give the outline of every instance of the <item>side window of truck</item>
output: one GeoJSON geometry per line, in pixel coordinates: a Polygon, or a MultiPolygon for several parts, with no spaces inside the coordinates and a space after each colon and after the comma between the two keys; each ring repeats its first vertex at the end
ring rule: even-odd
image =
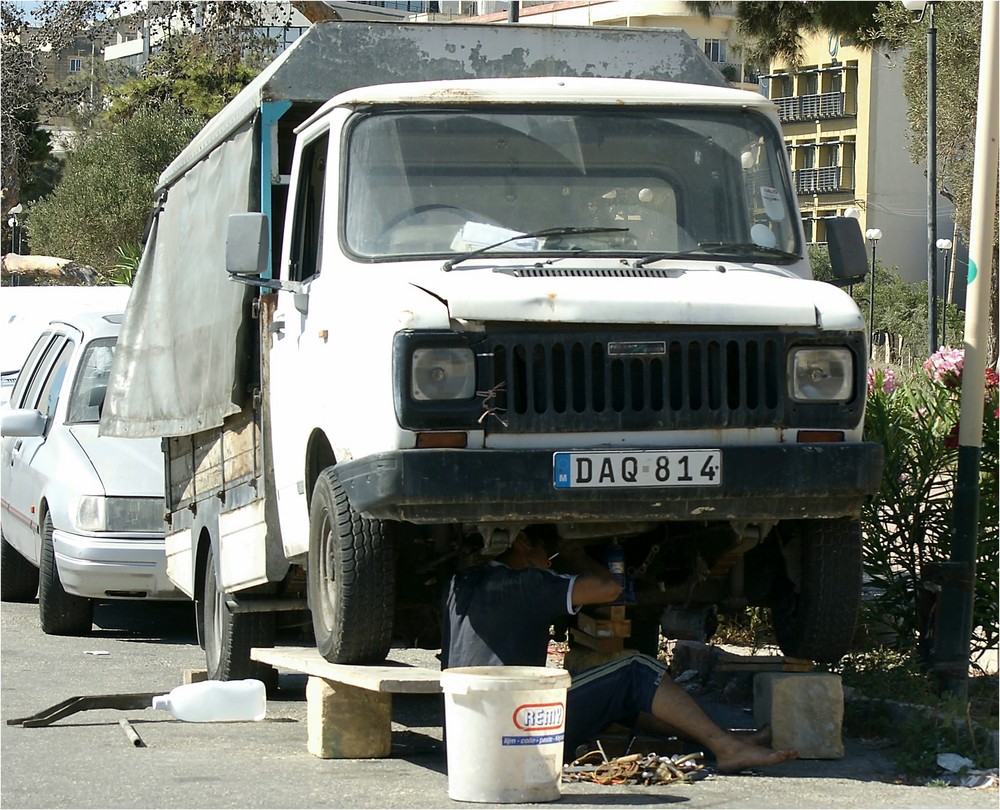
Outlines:
{"type": "Polygon", "coordinates": [[[322,254],[325,176],[330,133],[324,133],[303,148],[298,181],[293,228],[292,263],[290,273],[292,281],[303,281],[319,274],[322,254]]]}

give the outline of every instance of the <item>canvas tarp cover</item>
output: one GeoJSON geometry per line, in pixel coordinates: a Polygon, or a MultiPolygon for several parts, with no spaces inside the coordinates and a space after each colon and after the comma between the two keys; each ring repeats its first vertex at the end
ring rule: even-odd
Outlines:
{"type": "Polygon", "coordinates": [[[230,280],[225,270],[225,246],[228,215],[248,211],[253,161],[253,122],[248,122],[173,185],[150,233],[138,270],[116,350],[100,430],[101,434],[136,438],[187,435],[221,424],[227,415],[240,411],[246,350],[239,345],[248,288],[230,280]]]}

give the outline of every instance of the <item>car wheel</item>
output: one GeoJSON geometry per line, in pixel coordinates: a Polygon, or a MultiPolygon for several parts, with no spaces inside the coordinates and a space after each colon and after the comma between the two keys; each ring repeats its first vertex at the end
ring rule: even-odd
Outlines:
{"type": "Polygon", "coordinates": [[[5,602],[24,603],[33,601],[38,591],[39,581],[39,569],[11,546],[0,531],[0,600],[5,602]]]}
{"type": "Polygon", "coordinates": [[[860,523],[857,519],[845,519],[796,521],[779,526],[798,575],[799,583],[797,587],[786,581],[783,592],[770,610],[776,640],[786,656],[833,664],[850,650],[861,606],[862,562],[862,543],[860,523]]]}
{"type": "Polygon", "coordinates": [[[73,636],[82,636],[89,635],[92,629],[93,617],[93,603],[91,599],[69,594],[64,589],[61,583],[56,563],[53,542],[53,526],[50,516],[46,515],[43,521],[43,530],[41,542],[38,595],[40,619],[43,632],[50,635],[73,636]]]}
{"type": "Polygon", "coordinates": [[[253,678],[273,686],[275,672],[270,665],[252,660],[250,656],[251,648],[273,646],[275,633],[274,613],[234,613],[228,607],[224,592],[219,586],[213,550],[209,548],[205,565],[202,596],[196,605],[199,644],[205,649],[208,680],[231,680],[253,678]]]}
{"type": "Polygon", "coordinates": [[[368,519],[353,509],[333,467],[321,472],[314,489],[310,512],[308,575],[309,602],[317,648],[326,660],[334,663],[351,664],[375,663],[384,660],[391,642],[394,602],[394,569],[392,555],[392,535],[396,526],[392,522],[368,519]]]}

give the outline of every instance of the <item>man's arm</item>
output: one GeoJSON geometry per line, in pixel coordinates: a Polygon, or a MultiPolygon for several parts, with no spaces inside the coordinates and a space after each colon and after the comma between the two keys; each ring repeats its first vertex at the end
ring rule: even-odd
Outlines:
{"type": "Polygon", "coordinates": [[[573,584],[571,599],[574,607],[591,604],[600,604],[614,601],[621,593],[622,588],[618,581],[608,569],[596,561],[575,541],[561,540],[559,546],[559,568],[568,572],[577,574],[573,584]]]}

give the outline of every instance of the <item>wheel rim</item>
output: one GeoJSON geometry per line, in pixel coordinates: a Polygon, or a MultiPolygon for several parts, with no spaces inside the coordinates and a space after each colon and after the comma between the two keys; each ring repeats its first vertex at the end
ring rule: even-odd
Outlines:
{"type": "Polygon", "coordinates": [[[335,619],[335,597],[336,585],[334,559],[334,535],[329,511],[325,511],[320,528],[321,547],[319,557],[319,578],[318,587],[320,598],[319,610],[324,627],[329,631],[333,631],[335,619]]]}
{"type": "Polygon", "coordinates": [[[218,587],[214,568],[214,560],[208,559],[207,580],[204,599],[206,614],[204,618],[205,630],[205,648],[207,661],[213,670],[217,670],[221,659],[221,643],[223,627],[221,611],[225,608],[222,591],[218,587]]]}

